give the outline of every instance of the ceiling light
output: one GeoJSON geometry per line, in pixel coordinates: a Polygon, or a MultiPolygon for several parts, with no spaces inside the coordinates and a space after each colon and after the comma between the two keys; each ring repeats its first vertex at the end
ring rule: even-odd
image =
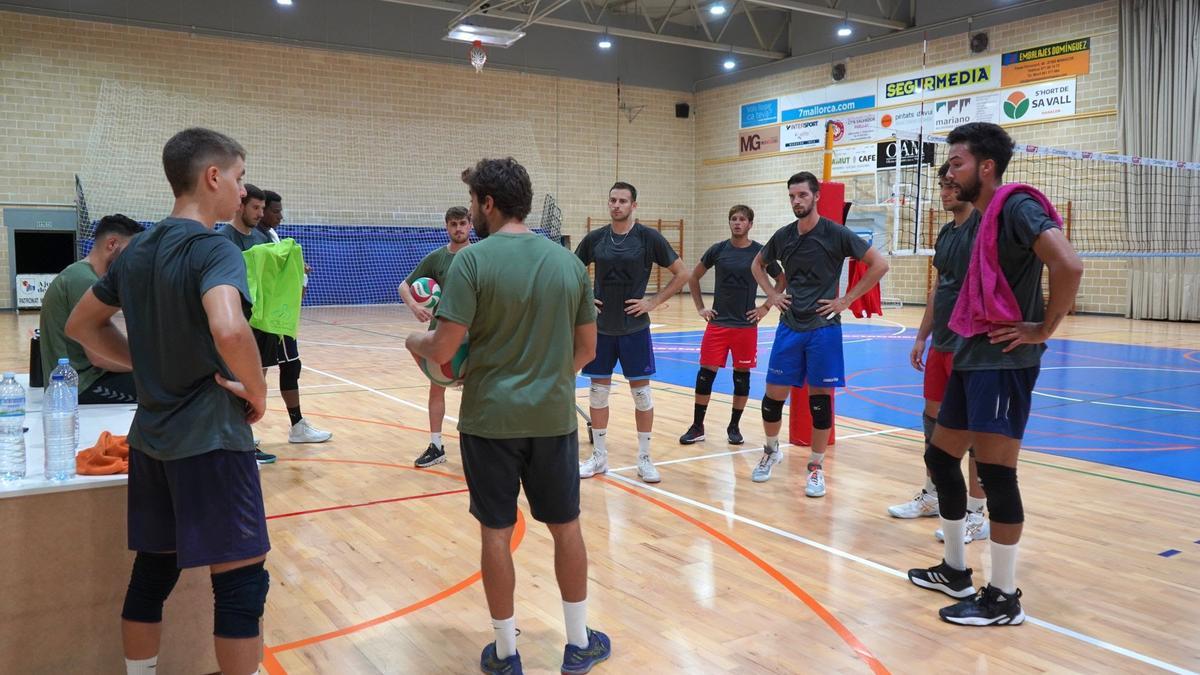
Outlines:
{"type": "Polygon", "coordinates": [[[837,33],[838,37],[847,37],[851,36],[853,32],[852,29],[848,24],[844,24],[838,28],[837,33]]]}
{"type": "Polygon", "coordinates": [[[292,6],[293,4],[293,0],[276,0],[277,4],[283,6],[292,6]]]}
{"type": "Polygon", "coordinates": [[[456,24],[443,39],[471,44],[478,40],[483,44],[490,47],[508,47],[525,36],[525,32],[499,29],[468,24],[456,24]]]}
{"type": "Polygon", "coordinates": [[[722,4],[718,3],[710,6],[709,10],[711,15],[716,16],[723,16],[726,12],[726,7],[722,4]]]}
{"type": "Polygon", "coordinates": [[[731,58],[729,58],[724,61],[723,66],[725,70],[733,70],[736,66],[736,62],[731,58]]]}
{"type": "Polygon", "coordinates": [[[611,40],[607,37],[602,37],[598,42],[598,47],[605,50],[609,49],[613,46],[611,40]]]}

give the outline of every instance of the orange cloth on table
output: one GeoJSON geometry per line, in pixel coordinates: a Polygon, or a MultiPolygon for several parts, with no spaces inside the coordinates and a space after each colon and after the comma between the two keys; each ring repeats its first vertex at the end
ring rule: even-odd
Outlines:
{"type": "Polygon", "coordinates": [[[103,431],[95,445],[80,452],[76,456],[76,472],[80,475],[111,475],[129,472],[129,447],[125,436],[116,436],[107,431],[103,431]]]}

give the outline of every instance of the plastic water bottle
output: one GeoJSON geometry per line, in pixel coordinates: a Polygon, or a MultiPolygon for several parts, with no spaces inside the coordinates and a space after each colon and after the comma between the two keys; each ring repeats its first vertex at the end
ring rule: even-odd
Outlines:
{"type": "Polygon", "coordinates": [[[45,477],[51,480],[66,480],[74,477],[76,473],[75,456],[76,445],[75,430],[77,419],[77,405],[76,398],[64,376],[56,368],[45,391],[43,403],[43,420],[45,451],[45,477]]]}
{"type": "Polygon", "coordinates": [[[0,480],[19,480],[26,476],[26,453],[24,439],[24,424],[26,399],[23,387],[16,381],[13,373],[7,371],[0,382],[0,480]]]}
{"type": "MultiPolygon", "coordinates": [[[[60,357],[57,362],[57,366],[53,372],[61,372],[68,386],[73,393],[77,408],[78,404],[79,375],[70,365],[69,359],[65,357],[60,357]]],[[[78,417],[76,415],[74,431],[74,439],[77,447],[80,439],[79,422],[78,417]]]]}

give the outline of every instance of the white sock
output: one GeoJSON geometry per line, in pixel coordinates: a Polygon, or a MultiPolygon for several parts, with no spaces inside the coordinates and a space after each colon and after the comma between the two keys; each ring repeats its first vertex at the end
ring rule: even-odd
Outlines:
{"type": "Polygon", "coordinates": [[[578,602],[562,602],[566,627],[567,643],[584,649],[589,644],[586,625],[587,603],[586,599],[578,602]]]}
{"type": "Polygon", "coordinates": [[[504,620],[492,619],[496,640],[496,654],[499,659],[505,659],[515,654],[517,650],[517,630],[514,616],[504,620]]]}
{"type": "Polygon", "coordinates": [[[941,519],[944,537],[944,558],[947,564],[958,570],[966,570],[964,535],[965,531],[965,518],[954,520],[941,519]]]}
{"type": "Polygon", "coordinates": [[[764,445],[764,450],[770,453],[775,452],[779,450],[779,440],[778,436],[768,436],[764,445]]]}
{"type": "Polygon", "coordinates": [[[439,448],[443,447],[442,435],[439,431],[438,433],[431,433],[431,443],[439,448]]]}
{"type": "Polygon", "coordinates": [[[821,453],[811,452],[810,455],[809,465],[818,468],[823,468],[823,460],[826,453],[821,453]]]}
{"type": "Polygon", "coordinates": [[[650,451],[651,432],[642,432],[638,431],[638,446],[639,458],[643,456],[649,457],[650,451]]]}
{"type": "Polygon", "coordinates": [[[993,541],[990,545],[992,566],[991,584],[1007,594],[1012,594],[1016,592],[1017,588],[1015,577],[1017,555],[1019,544],[1006,545],[997,543],[993,541]]]}
{"type": "Polygon", "coordinates": [[[599,429],[593,428],[593,442],[594,452],[603,455],[607,455],[606,441],[607,429],[599,429]]]}
{"type": "Polygon", "coordinates": [[[138,660],[125,659],[127,675],[155,675],[157,664],[157,655],[148,659],[138,660]]]}
{"type": "Polygon", "coordinates": [[[924,489],[925,492],[932,495],[936,495],[936,487],[933,483],[932,478],[926,474],[924,489]]]}
{"type": "Polygon", "coordinates": [[[967,511],[973,513],[981,513],[986,505],[986,498],[976,498],[968,495],[967,504],[967,511]]]}

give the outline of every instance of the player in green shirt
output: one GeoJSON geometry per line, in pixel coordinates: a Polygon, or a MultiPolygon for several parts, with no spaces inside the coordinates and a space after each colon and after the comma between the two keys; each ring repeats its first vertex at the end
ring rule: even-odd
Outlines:
{"type": "Polygon", "coordinates": [[[447,274],[436,315],[440,321],[434,331],[408,336],[407,346],[415,355],[445,364],[470,332],[470,351],[458,426],[464,470],[470,494],[470,511],[481,524],[483,584],[497,639],[482,651],[480,666],[483,673],[521,674],[514,609],[515,575],[510,545],[517,514],[517,498],[523,485],[533,518],[547,524],[554,541],[556,575],[563,603],[567,639],[561,672],[584,673],[611,654],[609,637],[586,626],[587,556],[579,521],[578,433],[575,406],[575,373],[594,358],[596,342],[596,313],[586,268],[570,251],[530,231],[523,223],[531,208],[532,184],[524,167],[510,159],[481,161],[462,176],[470,189],[473,222],[480,241],[457,254],[447,274]]]}
{"type": "MultiPolygon", "coordinates": [[[[469,245],[469,236],[471,225],[468,209],[456,205],[446,211],[444,221],[449,241],[447,245],[436,249],[424,257],[413,271],[399,286],[399,295],[418,321],[429,324],[429,329],[436,329],[436,322],[431,312],[420,305],[414,298],[411,291],[411,284],[423,277],[431,278],[441,286],[446,278],[446,273],[457,252],[469,245]]],[[[428,398],[428,408],[430,428],[430,445],[414,462],[416,467],[426,468],[446,461],[441,431],[445,414],[445,387],[431,383],[428,398]]]]}

